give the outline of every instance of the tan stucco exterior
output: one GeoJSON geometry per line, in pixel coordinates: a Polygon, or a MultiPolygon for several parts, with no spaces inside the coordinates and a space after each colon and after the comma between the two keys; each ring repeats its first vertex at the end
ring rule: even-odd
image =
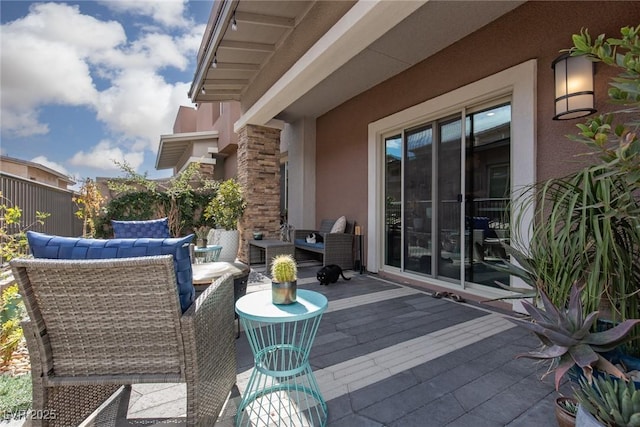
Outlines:
{"type": "Polygon", "coordinates": [[[76,184],[70,178],[37,163],[27,161],[4,156],[0,156],[0,171],[6,174],[14,175],[18,177],[25,178],[40,183],[66,190],[70,185],[76,184]]]}
{"type": "Polygon", "coordinates": [[[237,170],[237,153],[238,136],[233,130],[233,124],[240,115],[240,107],[238,102],[203,103],[194,108],[184,106],[180,107],[173,126],[173,134],[160,136],[160,147],[156,163],[156,169],[172,168],[175,175],[192,163],[196,161],[209,165],[202,171],[213,168],[213,178],[220,180],[236,176],[237,170]]]}
{"type": "MultiPolygon", "coordinates": [[[[288,35],[309,33],[316,42],[305,51],[286,36],[267,59],[253,62],[253,55],[234,51],[234,61],[217,58],[225,71],[238,66],[236,57],[255,66],[258,71],[231,94],[224,89],[227,76],[210,61],[220,45],[225,47],[243,37],[255,43],[260,42],[259,20],[236,32],[227,30],[233,7],[245,11],[258,6],[258,2],[221,0],[215,2],[213,15],[221,20],[210,29],[216,37],[207,45],[208,56],[201,53],[192,94],[195,98],[203,86],[201,101],[231,99],[241,102],[240,116],[233,128],[237,131],[249,125],[268,128],[281,126],[280,149],[288,163],[288,223],[299,229],[317,228],[322,220],[344,216],[358,224],[365,233],[365,261],[370,272],[402,274],[404,279],[436,285],[466,287],[462,280],[452,285],[435,277],[412,275],[413,270],[381,262],[385,248],[383,175],[382,140],[386,132],[395,132],[435,120],[470,109],[506,102],[511,103],[510,142],[510,194],[537,181],[568,174],[588,162],[587,156],[576,157],[587,148],[565,136],[577,133],[576,125],[584,120],[555,121],[552,61],[573,44],[571,36],[586,27],[594,38],[601,33],[617,38],[622,26],[636,26],[640,21],[640,2],[625,1],[537,1],[375,2],[363,0],[350,3],[322,22],[310,25],[305,14],[297,15],[288,35]]],[[[616,72],[599,63],[595,68],[595,107],[599,113],[614,110],[607,102],[608,79],[616,72]]],[[[447,169],[446,155],[441,158],[434,174],[447,169]]],[[[530,224],[531,216],[518,216],[518,225],[504,229],[530,224]]],[[[330,4],[311,1],[310,11],[317,11],[330,4]]],[[[491,160],[506,163],[506,153],[491,160]]],[[[275,2],[280,12],[289,2],[275,2]]],[[[460,224],[467,219],[460,213],[460,224]]],[[[251,145],[261,141],[247,141],[251,145]]]]}
{"type": "MultiPolygon", "coordinates": [[[[317,119],[316,134],[316,219],[336,217],[343,214],[367,227],[367,127],[369,123],[409,107],[533,58],[538,60],[537,81],[537,153],[536,166],[538,179],[560,176],[578,168],[581,160],[573,156],[584,151],[583,146],[563,136],[576,132],[577,121],[553,121],[553,76],[550,63],[559,55],[559,51],[571,46],[571,35],[587,27],[592,35],[603,33],[617,35],[621,26],[638,24],[640,17],[640,2],[610,2],[604,9],[602,2],[578,2],[547,2],[528,2],[483,28],[406,71],[348,101],[317,119]]],[[[596,108],[601,112],[612,108],[606,102],[606,89],[609,72],[600,65],[596,75],[596,108]]]]}

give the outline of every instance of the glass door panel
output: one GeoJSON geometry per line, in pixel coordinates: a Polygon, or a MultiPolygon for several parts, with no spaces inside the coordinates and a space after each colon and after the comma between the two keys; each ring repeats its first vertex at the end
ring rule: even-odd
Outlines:
{"type": "Polygon", "coordinates": [[[491,269],[487,264],[496,263],[507,257],[501,243],[509,243],[510,212],[508,208],[510,200],[510,138],[511,108],[509,104],[494,107],[470,114],[467,118],[466,126],[465,163],[465,187],[466,191],[465,234],[471,238],[465,254],[467,268],[465,272],[465,281],[496,287],[495,281],[509,284],[509,276],[491,269]]]}
{"type": "Polygon", "coordinates": [[[402,139],[400,135],[385,139],[385,221],[385,264],[394,267],[401,268],[402,250],[401,235],[402,223],[402,139]]]}
{"type": "Polygon", "coordinates": [[[462,123],[460,117],[452,120],[440,122],[438,126],[439,141],[438,146],[438,225],[439,249],[440,253],[437,264],[437,277],[460,280],[461,244],[461,182],[461,157],[462,123]]]}
{"type": "Polygon", "coordinates": [[[404,241],[404,269],[419,273],[430,274],[432,269],[432,236],[431,232],[432,192],[432,179],[433,133],[432,126],[429,125],[405,131],[405,161],[404,210],[405,214],[404,241]]]}
{"type": "Polygon", "coordinates": [[[492,270],[487,264],[500,262],[506,255],[500,244],[509,242],[510,162],[510,140],[511,106],[507,103],[472,111],[468,114],[462,115],[434,121],[409,129],[404,129],[384,140],[385,159],[384,188],[385,193],[384,222],[384,264],[404,271],[427,275],[463,286],[463,281],[489,286],[497,286],[494,281],[509,282],[509,276],[492,270]]]}

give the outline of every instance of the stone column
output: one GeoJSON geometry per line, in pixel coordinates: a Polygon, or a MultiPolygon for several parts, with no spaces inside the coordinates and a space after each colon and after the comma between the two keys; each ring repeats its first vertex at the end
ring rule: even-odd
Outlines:
{"type": "Polygon", "coordinates": [[[239,222],[240,242],[239,259],[244,262],[248,262],[248,240],[252,239],[252,232],[261,230],[265,239],[279,239],[280,215],[280,167],[279,163],[280,153],[280,129],[253,125],[249,124],[238,130],[237,169],[237,179],[243,190],[247,205],[242,218],[239,222]]]}

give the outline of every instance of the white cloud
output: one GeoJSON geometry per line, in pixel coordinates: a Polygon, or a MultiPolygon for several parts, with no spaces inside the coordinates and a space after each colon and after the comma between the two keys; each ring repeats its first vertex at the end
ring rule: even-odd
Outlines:
{"type": "Polygon", "coordinates": [[[92,17],[80,14],[78,7],[52,3],[32,5],[28,16],[2,26],[2,34],[0,60],[2,69],[1,112],[3,118],[1,131],[20,136],[47,133],[47,125],[39,122],[38,107],[49,104],[94,106],[97,96],[86,55],[114,48],[125,40],[124,31],[119,23],[99,21],[92,17]]]}
{"type": "Polygon", "coordinates": [[[48,158],[44,156],[38,156],[30,160],[32,162],[37,163],[54,170],[62,174],[68,176],[72,176],[69,172],[65,167],[58,163],[48,160],[48,158]]]}
{"type": "Polygon", "coordinates": [[[14,135],[19,137],[23,137],[35,135],[43,135],[49,133],[49,128],[47,124],[40,123],[38,119],[38,111],[33,109],[27,110],[16,108],[4,108],[4,92],[1,96],[3,106],[0,113],[2,118],[2,132],[10,135],[14,135]]]}
{"type": "Polygon", "coordinates": [[[88,167],[106,171],[119,171],[120,168],[115,162],[128,164],[136,170],[143,162],[144,158],[144,153],[139,151],[135,152],[124,152],[120,147],[116,146],[110,141],[102,140],[88,152],[82,151],[75,154],[69,161],[70,164],[75,166],[88,167]]]}
{"type": "Polygon", "coordinates": [[[118,1],[108,0],[99,2],[114,11],[122,13],[127,13],[148,16],[158,23],[166,26],[175,27],[185,27],[190,25],[190,21],[184,18],[185,6],[188,0],[161,0],[151,1],[129,0],[120,0],[118,1]]]}
{"type": "Polygon", "coordinates": [[[189,87],[187,83],[172,85],[166,83],[162,77],[157,74],[146,71],[134,70],[128,70],[115,79],[112,87],[100,94],[98,106],[98,118],[108,124],[112,129],[134,139],[142,139],[146,148],[155,152],[161,134],[171,133],[177,112],[180,105],[190,105],[187,93],[189,87]]]}
{"type": "Polygon", "coordinates": [[[105,75],[112,78],[114,71],[130,69],[138,69],[155,70],[166,67],[173,67],[180,70],[184,70],[189,63],[189,59],[185,55],[185,51],[180,44],[181,38],[175,39],[170,35],[158,33],[150,33],[144,35],[139,39],[132,42],[125,48],[108,50],[97,52],[90,56],[90,60],[98,66],[107,68],[105,75]]]}
{"type": "Polygon", "coordinates": [[[22,137],[47,134],[52,127],[44,114],[54,106],[86,107],[103,125],[104,138],[119,142],[88,140],[86,145],[92,148],[71,149],[67,165],[96,168],[102,170],[119,170],[112,160],[125,161],[136,169],[143,163],[145,149],[156,154],[160,135],[171,133],[179,105],[192,105],[187,95],[191,82],[171,82],[163,75],[170,68],[185,71],[195,58],[206,26],[196,25],[184,16],[186,1],[134,1],[101,1],[104,6],[123,14],[152,17],[156,26],[143,28],[135,40],[129,40],[122,23],[82,14],[79,6],[50,2],[31,5],[28,15],[1,26],[0,48],[1,81],[0,96],[0,129],[3,135],[22,137]]]}

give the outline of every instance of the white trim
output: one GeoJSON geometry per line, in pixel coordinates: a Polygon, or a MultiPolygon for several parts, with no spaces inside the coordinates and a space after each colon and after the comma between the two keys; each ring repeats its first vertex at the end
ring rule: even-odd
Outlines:
{"type": "Polygon", "coordinates": [[[161,142],[188,141],[214,139],[219,137],[219,132],[216,130],[207,130],[209,131],[191,132],[179,133],[160,135],[161,142]]]}
{"type": "Polygon", "coordinates": [[[177,173],[180,173],[186,169],[190,164],[194,163],[207,164],[216,165],[216,160],[215,158],[211,158],[199,157],[192,156],[188,158],[188,159],[183,165],[177,173]]]}
{"type": "MultiPolygon", "coordinates": [[[[382,207],[384,154],[380,148],[383,135],[461,111],[466,107],[473,106],[503,96],[511,96],[512,113],[511,130],[511,151],[512,189],[518,189],[536,182],[536,87],[537,61],[533,59],[409,108],[368,124],[368,191],[367,266],[369,271],[378,272],[383,265],[382,228],[382,207]]],[[[523,214],[523,224],[529,224],[533,218],[531,210],[523,214]]],[[[519,286],[524,284],[512,279],[512,285],[519,286]]],[[[522,235],[523,242],[528,241],[528,235],[522,235]]],[[[520,227],[524,234],[528,227],[520,227]]]]}
{"type": "Polygon", "coordinates": [[[282,111],[390,30],[421,7],[427,1],[410,1],[360,0],[326,33],[275,83],[241,116],[234,126],[236,132],[247,124],[264,125],[282,111]]]}

